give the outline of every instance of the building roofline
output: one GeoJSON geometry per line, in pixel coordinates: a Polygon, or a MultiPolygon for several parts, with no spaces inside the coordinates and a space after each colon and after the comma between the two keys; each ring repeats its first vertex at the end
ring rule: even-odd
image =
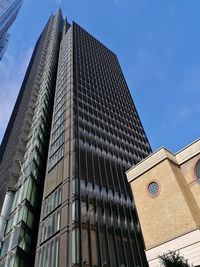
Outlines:
{"type": "Polygon", "coordinates": [[[129,182],[135,179],[164,160],[168,159],[175,163],[180,165],[198,154],[200,154],[200,138],[199,138],[176,153],[173,153],[169,150],[164,147],[162,147],[158,149],[147,157],[126,171],[126,174],[129,182]],[[127,173],[132,172],[129,179],[127,173]]]}
{"type": "Polygon", "coordinates": [[[159,151],[163,149],[167,151],[169,153],[170,153],[174,155],[174,153],[173,153],[169,150],[163,146],[159,148],[153,152],[145,158],[143,159],[135,165],[134,165],[125,172],[126,173],[127,173],[133,169],[140,165],[144,162],[146,161],[154,155],[158,153],[159,151]]]}
{"type": "Polygon", "coordinates": [[[178,151],[176,154],[176,155],[182,152],[193,145],[199,141],[200,141],[200,137],[190,143],[186,146],[178,151]]]}
{"type": "Polygon", "coordinates": [[[126,172],[127,177],[129,182],[136,179],[144,173],[151,169],[155,166],[157,165],[161,162],[167,159],[175,163],[176,164],[178,163],[175,155],[170,151],[163,147],[162,147],[150,155],[142,161],[138,163],[138,164],[134,166],[126,172]],[[130,178],[128,177],[129,175],[130,173],[130,178]]]}

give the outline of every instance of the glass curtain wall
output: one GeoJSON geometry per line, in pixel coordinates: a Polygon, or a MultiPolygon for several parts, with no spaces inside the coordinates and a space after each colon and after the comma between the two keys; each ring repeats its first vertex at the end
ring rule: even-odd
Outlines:
{"type": "MultiPolygon", "coordinates": [[[[36,94],[38,95],[30,132],[23,161],[21,167],[21,174],[18,182],[14,190],[14,198],[10,214],[7,219],[1,251],[0,258],[0,266],[15,267],[20,267],[33,266],[34,262],[35,253],[34,253],[37,234],[38,223],[38,219],[40,208],[41,195],[43,190],[45,165],[48,143],[52,109],[55,84],[55,80],[57,68],[57,56],[59,48],[61,14],[59,11],[56,15],[51,17],[49,23],[43,48],[43,52],[41,57],[41,61],[45,61],[40,87],[36,94]]],[[[59,213],[56,218],[52,216],[50,219],[56,221],[55,224],[58,224],[59,213]]],[[[48,228],[48,232],[54,230],[48,228]]]]}
{"type": "Polygon", "coordinates": [[[35,267],[60,267],[64,266],[85,267],[143,267],[147,265],[140,228],[131,193],[125,174],[127,169],[149,155],[151,149],[133,102],[118,61],[116,55],[74,22],[71,26],[65,20],[60,48],[52,124],[48,158],[48,163],[45,181],[36,256],[35,267]]]}

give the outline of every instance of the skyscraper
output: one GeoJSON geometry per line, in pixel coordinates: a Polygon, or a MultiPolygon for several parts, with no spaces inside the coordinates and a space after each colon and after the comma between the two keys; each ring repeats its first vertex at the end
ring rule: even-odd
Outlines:
{"type": "MultiPolygon", "coordinates": [[[[17,183],[12,190],[7,191],[3,207],[3,213],[0,227],[3,231],[0,265],[5,263],[12,267],[15,262],[20,262],[20,266],[27,266],[27,259],[35,259],[35,266],[60,266],[113,266],[146,266],[146,261],[143,249],[143,243],[136,212],[133,206],[133,198],[124,172],[131,166],[147,156],[151,151],[150,147],[126,83],[118,61],[116,55],[74,22],[70,25],[59,10],[55,15],[51,17],[37,43],[16,105],[3,140],[3,148],[1,154],[2,159],[8,149],[13,156],[12,161],[16,163],[15,146],[9,144],[17,143],[16,147],[19,150],[21,140],[20,135],[24,131],[26,120],[25,116],[29,114],[27,107],[31,107],[32,114],[28,122],[29,128],[25,140],[26,144],[16,177],[17,183]],[[18,131],[17,142],[12,136],[16,137],[15,123],[18,131]],[[34,104],[29,106],[31,100],[34,95],[34,104]],[[38,230],[37,247],[35,240],[38,230]],[[25,109],[22,117],[21,108],[25,109]],[[38,217],[41,206],[40,218],[38,217]]],[[[5,159],[4,169],[9,172],[5,159]]]]}
{"type": "Polygon", "coordinates": [[[1,60],[4,53],[7,47],[7,46],[9,39],[9,35],[7,32],[7,31],[12,24],[16,17],[22,4],[22,0],[1,0],[0,5],[0,60],[1,60]]]}
{"type": "Polygon", "coordinates": [[[5,134],[1,145],[0,154],[1,196],[5,193],[7,188],[9,187],[5,197],[1,213],[0,221],[1,245],[1,253],[0,266],[27,266],[27,259],[31,260],[33,265],[35,255],[34,250],[37,237],[37,222],[39,215],[44,179],[46,164],[46,158],[51,120],[57,68],[57,62],[61,32],[62,20],[61,14],[59,11],[56,16],[51,16],[36,44],[31,60],[20,91],[5,134]]]}

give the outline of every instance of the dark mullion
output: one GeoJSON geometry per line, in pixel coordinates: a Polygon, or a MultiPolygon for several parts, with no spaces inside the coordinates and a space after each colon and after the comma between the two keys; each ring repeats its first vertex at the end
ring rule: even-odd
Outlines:
{"type": "MultiPolygon", "coordinates": [[[[91,228],[90,213],[89,214],[89,219],[88,223],[89,227],[88,235],[89,247],[89,254],[90,266],[92,267],[93,263],[92,265],[92,248],[91,244],[92,246],[91,242],[92,244],[91,239],[91,228]]],[[[95,172],[94,167],[93,152],[91,153],[92,155],[92,163],[91,161],[93,172],[93,200],[95,200],[94,188],[95,184],[95,172]]],[[[94,207],[94,201],[90,201],[92,200],[89,198],[88,199],[88,210],[90,210],[89,208],[90,206],[90,202],[94,207]]]]}
{"type": "MultiPolygon", "coordinates": [[[[115,245],[114,243],[116,249],[117,255],[117,259],[118,263],[117,261],[118,266],[120,266],[119,251],[118,249],[117,238],[116,231],[114,229],[114,241],[115,245]]],[[[114,192],[117,192],[115,186],[114,179],[113,170],[111,167],[111,172],[113,184],[113,188],[114,192]]],[[[118,177],[114,178],[117,179],[118,179],[119,185],[119,189],[121,195],[121,187],[118,177]]],[[[115,164],[113,161],[112,163],[115,165],[115,164]]],[[[111,166],[112,166],[111,162],[110,165],[111,166]]],[[[118,175],[117,171],[116,169],[116,172],[118,175]]],[[[118,208],[118,203],[117,206],[118,208]]],[[[112,212],[112,207],[111,210],[112,212]]],[[[118,213],[119,215],[119,210],[118,213]]]]}
{"type": "Polygon", "coordinates": [[[103,265],[102,256],[101,246],[100,241],[100,233],[99,218],[99,211],[98,213],[99,208],[97,199],[95,197],[96,213],[96,217],[98,218],[96,222],[97,229],[96,233],[97,237],[97,242],[98,244],[97,249],[98,261],[98,265],[100,262],[101,267],[103,265]]]}
{"type": "Polygon", "coordinates": [[[116,260],[119,267],[120,265],[119,254],[119,250],[118,249],[116,235],[117,237],[116,233],[116,229],[114,228],[117,228],[117,224],[115,227],[114,222],[114,218],[113,213],[112,204],[110,201],[111,212],[112,212],[111,216],[113,216],[113,233],[114,241],[115,251],[116,249],[115,254],[117,255],[116,260]]]}
{"type": "MultiPolygon", "coordinates": [[[[137,266],[136,263],[136,261],[134,255],[133,249],[131,243],[131,236],[129,227],[127,226],[128,241],[131,252],[132,258],[133,261],[135,266],[137,266]]],[[[127,225],[129,223],[127,219],[127,225]]]]}
{"type": "Polygon", "coordinates": [[[143,263],[139,249],[139,247],[141,247],[138,241],[138,239],[136,231],[137,231],[136,228],[136,224],[134,222],[133,214],[130,209],[130,215],[132,219],[133,223],[133,227],[134,239],[133,239],[137,246],[136,245],[137,250],[137,254],[139,255],[140,264],[142,264],[143,263]]]}
{"type": "MultiPolygon", "coordinates": [[[[106,218],[105,219],[105,223],[106,235],[108,250],[108,254],[110,265],[110,267],[112,267],[111,255],[110,250],[109,237],[108,232],[108,228],[106,218]]],[[[108,177],[107,167],[105,162],[105,158],[104,160],[105,168],[106,175],[107,185],[106,189],[108,190],[109,186],[108,177]]],[[[106,214],[105,203],[104,198],[103,201],[103,206],[104,218],[106,214]]],[[[109,164],[110,166],[110,161],[109,164]]]]}
{"type": "Polygon", "coordinates": [[[96,183],[95,182],[96,178],[95,175],[94,162],[94,154],[95,153],[91,152],[92,158],[92,162],[89,164],[92,164],[93,176],[93,198],[94,196],[94,188],[96,183]]]}
{"type": "MultiPolygon", "coordinates": [[[[104,165],[104,168],[106,176],[105,179],[106,177],[106,181],[107,185],[106,183],[106,189],[109,188],[108,176],[107,171],[106,162],[105,157],[102,157],[104,165]]],[[[102,188],[101,189],[102,191],[102,188]]]]}
{"type": "MultiPolygon", "coordinates": [[[[91,239],[91,226],[90,219],[90,215],[89,213],[88,228],[88,232],[87,230],[88,235],[88,239],[89,253],[89,263],[90,267],[92,267],[92,254],[91,239]]],[[[88,206],[88,211],[89,209],[89,204],[88,206]]]]}
{"type": "MultiPolygon", "coordinates": [[[[126,263],[126,266],[128,266],[128,265],[126,254],[125,250],[126,251],[124,244],[123,234],[122,227],[120,227],[119,231],[120,229],[120,232],[122,243],[123,250],[126,263]]],[[[117,208],[120,215],[121,213],[121,211],[118,204],[117,203],[117,208]]],[[[120,220],[121,222],[123,221],[121,220],[120,220]]],[[[122,206],[121,207],[122,209],[122,206]]]]}
{"type": "MultiPolygon", "coordinates": [[[[120,181],[121,177],[121,173],[118,172],[118,167],[116,171],[117,171],[117,176],[119,177],[117,177],[119,184],[119,192],[121,198],[122,190],[120,181]]],[[[119,164],[119,166],[120,166],[120,165],[119,164]]],[[[120,168],[120,170],[121,170],[121,169],[120,168]]],[[[116,191],[115,190],[115,192],[116,192],[116,191]]]]}
{"type": "Polygon", "coordinates": [[[125,196],[129,195],[127,191],[126,181],[124,180],[125,174],[124,170],[122,170],[129,167],[125,166],[127,167],[120,165],[121,174],[121,178],[123,183],[124,189],[124,194],[125,196]]]}
{"type": "MultiPolygon", "coordinates": [[[[129,228],[128,225],[126,230],[127,230],[128,241],[131,249],[131,254],[134,261],[135,267],[136,265],[135,260],[133,256],[134,256],[133,253],[132,249],[130,235],[129,228]]],[[[125,219],[127,220],[127,224],[128,223],[127,216],[125,211],[125,207],[123,205],[122,207],[125,219]]],[[[128,262],[127,257],[126,255],[127,265],[128,267],[128,262]]],[[[126,247],[125,250],[126,252],[126,247]]]]}
{"type": "Polygon", "coordinates": [[[99,155],[97,155],[98,167],[100,172],[99,176],[100,178],[100,182],[99,187],[102,188],[102,174],[100,166],[100,159],[99,155]]]}
{"type": "MultiPolygon", "coordinates": [[[[115,179],[117,180],[119,187],[120,193],[121,195],[121,190],[120,183],[119,179],[120,179],[117,166],[115,165],[117,165],[115,161],[114,163],[115,171],[117,175],[115,179]]],[[[116,188],[115,191],[116,193],[116,188]]]]}
{"type": "MultiPolygon", "coordinates": [[[[108,228],[107,223],[105,218],[105,227],[106,237],[106,241],[108,249],[108,258],[110,266],[108,267],[112,267],[111,255],[110,250],[109,237],[108,232],[108,228]]],[[[106,214],[105,203],[103,199],[103,210],[104,214],[106,214]]]]}
{"type": "MultiPolygon", "coordinates": [[[[98,201],[96,197],[96,193],[95,195],[95,199],[97,219],[96,226],[97,224],[97,231],[96,231],[98,243],[97,254],[98,252],[98,260],[100,263],[100,265],[103,265],[102,257],[102,253],[100,241],[100,233],[99,218],[99,214],[98,209],[99,211],[98,201]]],[[[101,191],[102,185],[102,175],[100,165],[100,160],[98,154],[97,157],[98,165],[100,173],[99,175],[100,177],[100,183],[99,188],[101,191]]],[[[99,193],[100,195],[100,190],[99,193]]],[[[100,199],[100,196],[99,197],[100,199]]]]}
{"type": "MultiPolygon", "coordinates": [[[[108,162],[110,169],[111,177],[110,178],[112,182],[112,188],[115,192],[116,190],[114,180],[113,174],[111,161],[109,159],[108,162]]],[[[110,186],[108,186],[107,190],[111,189],[110,188],[110,186]]],[[[109,180],[109,177],[108,178],[109,180]]]]}

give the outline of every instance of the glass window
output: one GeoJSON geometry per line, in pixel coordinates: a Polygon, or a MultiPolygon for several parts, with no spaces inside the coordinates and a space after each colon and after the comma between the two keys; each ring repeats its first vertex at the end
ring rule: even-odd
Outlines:
{"type": "Polygon", "coordinates": [[[48,243],[46,246],[46,258],[45,265],[48,266],[49,266],[49,255],[50,257],[49,251],[50,247],[48,243]]]}
{"type": "Polygon", "coordinates": [[[43,248],[42,255],[43,253],[42,258],[42,262],[41,267],[45,266],[46,260],[46,252],[47,248],[45,245],[43,248]]]}
{"type": "MultiPolygon", "coordinates": [[[[14,198],[11,211],[13,211],[16,207],[18,203],[18,199],[19,189],[15,192],[14,197],[14,198]]],[[[21,187],[20,186],[20,188],[21,188],[21,187]]]]}
{"type": "Polygon", "coordinates": [[[199,183],[200,183],[200,160],[196,163],[195,170],[196,177],[199,183]]]}
{"type": "Polygon", "coordinates": [[[27,180],[27,188],[26,197],[29,201],[30,200],[32,192],[32,189],[33,183],[32,179],[28,179],[30,180],[27,180]]]}
{"type": "Polygon", "coordinates": [[[72,205],[72,222],[77,221],[78,221],[79,211],[79,204],[78,200],[77,200],[73,202],[72,205]]]}
{"type": "Polygon", "coordinates": [[[25,232],[25,231],[21,229],[20,232],[20,234],[18,243],[19,247],[21,247],[24,251],[29,252],[30,250],[31,240],[30,236],[26,233],[25,232]]]}
{"type": "Polygon", "coordinates": [[[57,238],[55,241],[55,255],[54,253],[55,257],[55,267],[58,267],[58,259],[59,247],[59,243],[57,238]]]}
{"type": "Polygon", "coordinates": [[[37,184],[33,183],[33,188],[32,189],[30,201],[32,206],[35,206],[35,203],[37,199],[37,194],[36,185],[37,184]]]}
{"type": "Polygon", "coordinates": [[[41,267],[41,249],[36,255],[36,259],[35,264],[36,266],[41,267]]]}
{"type": "MultiPolygon", "coordinates": [[[[23,217],[22,218],[24,222],[27,222],[28,216],[28,208],[25,206],[23,210],[23,217]]],[[[20,215],[20,217],[21,217],[21,216],[20,215]]]]}
{"type": "Polygon", "coordinates": [[[56,208],[61,202],[61,188],[59,188],[52,193],[50,195],[45,201],[43,208],[42,215],[43,219],[46,216],[56,208]]]}
{"type": "Polygon", "coordinates": [[[36,186],[32,179],[32,178],[28,177],[30,178],[26,179],[22,185],[22,186],[19,187],[15,193],[12,209],[12,211],[26,198],[32,205],[33,206],[35,202],[36,198],[36,186]]]}
{"type": "Polygon", "coordinates": [[[42,227],[41,232],[42,230],[41,238],[41,242],[45,241],[48,238],[60,229],[60,210],[57,211],[48,217],[46,218],[41,227],[42,227]]]}
{"type": "Polygon", "coordinates": [[[78,248],[79,250],[79,229],[75,228],[77,229],[73,229],[72,232],[72,263],[75,264],[79,263],[79,255],[78,250],[79,252],[78,248]]]}
{"type": "Polygon", "coordinates": [[[159,191],[159,187],[158,183],[154,182],[151,182],[148,186],[148,191],[152,197],[153,196],[154,196],[158,195],[159,191]]]}
{"type": "Polygon", "coordinates": [[[27,191],[28,184],[28,180],[26,180],[22,185],[20,189],[22,190],[20,191],[22,191],[20,195],[22,195],[22,196],[19,201],[21,202],[21,198],[22,200],[25,199],[27,191]]]}
{"type": "Polygon", "coordinates": [[[60,228],[60,219],[61,215],[60,212],[58,212],[56,218],[56,227],[55,231],[58,231],[60,228]]]}
{"type": "Polygon", "coordinates": [[[31,172],[35,179],[38,179],[39,177],[38,173],[39,175],[38,167],[34,161],[31,163],[31,172]]]}
{"type": "Polygon", "coordinates": [[[27,224],[29,227],[30,228],[32,228],[34,219],[32,212],[29,211],[28,213],[27,224]]]}
{"type": "Polygon", "coordinates": [[[52,251],[51,255],[52,253],[51,265],[52,267],[55,266],[55,259],[56,261],[55,256],[55,251],[54,253],[55,249],[55,244],[54,240],[51,244],[51,253],[52,251]]]}
{"type": "Polygon", "coordinates": [[[3,242],[3,245],[1,251],[1,256],[3,256],[9,251],[10,251],[17,246],[19,238],[20,231],[18,228],[16,231],[12,231],[11,235],[3,242]]]}

